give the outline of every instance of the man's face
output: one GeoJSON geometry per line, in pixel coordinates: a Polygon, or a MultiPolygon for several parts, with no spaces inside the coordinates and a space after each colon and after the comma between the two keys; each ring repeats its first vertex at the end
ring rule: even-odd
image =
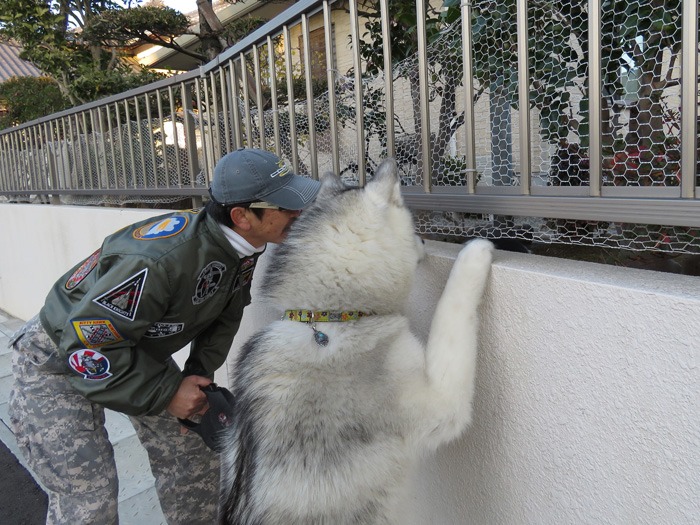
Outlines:
{"type": "Polygon", "coordinates": [[[263,209],[262,217],[258,218],[252,210],[248,209],[246,212],[251,225],[250,236],[252,238],[247,240],[254,246],[259,247],[268,242],[275,243],[281,243],[286,237],[292,224],[301,213],[301,210],[283,210],[263,209]]]}

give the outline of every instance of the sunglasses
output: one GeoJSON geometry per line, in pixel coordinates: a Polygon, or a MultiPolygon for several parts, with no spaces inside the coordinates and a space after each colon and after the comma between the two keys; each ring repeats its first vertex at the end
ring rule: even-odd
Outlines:
{"type": "Polygon", "coordinates": [[[292,212],[298,210],[295,210],[284,208],[268,203],[264,201],[256,201],[258,202],[253,202],[248,205],[249,208],[264,209],[276,210],[286,212],[292,212]]]}
{"type": "Polygon", "coordinates": [[[209,194],[212,201],[219,206],[233,206],[238,205],[242,207],[261,209],[268,209],[289,212],[299,211],[280,207],[263,201],[257,201],[249,203],[224,203],[220,202],[214,197],[212,193],[211,188],[209,188],[209,194]]]}

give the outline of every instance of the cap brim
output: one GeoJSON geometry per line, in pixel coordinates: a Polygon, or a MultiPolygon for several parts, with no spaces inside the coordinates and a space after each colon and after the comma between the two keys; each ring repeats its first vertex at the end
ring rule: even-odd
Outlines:
{"type": "Polygon", "coordinates": [[[289,182],[282,187],[266,195],[259,197],[264,201],[279,207],[291,210],[300,210],[305,208],[313,202],[320,188],[320,182],[307,177],[292,174],[288,174],[285,178],[289,178],[289,182]]]}

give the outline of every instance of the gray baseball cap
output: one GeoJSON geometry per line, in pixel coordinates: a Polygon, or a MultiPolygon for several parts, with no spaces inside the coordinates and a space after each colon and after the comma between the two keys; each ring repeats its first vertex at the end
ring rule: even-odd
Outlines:
{"type": "Polygon", "coordinates": [[[213,179],[209,191],[212,198],[216,203],[226,205],[249,202],[262,201],[285,209],[296,210],[304,209],[313,201],[319,191],[320,185],[318,181],[292,173],[285,163],[273,153],[259,149],[249,149],[241,148],[222,157],[215,166],[213,179]]]}

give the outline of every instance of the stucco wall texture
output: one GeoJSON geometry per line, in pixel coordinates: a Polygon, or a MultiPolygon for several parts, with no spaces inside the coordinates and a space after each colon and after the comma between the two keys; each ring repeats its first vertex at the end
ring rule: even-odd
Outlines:
{"type": "MultiPolygon", "coordinates": [[[[700,285],[698,278],[497,251],[483,307],[473,423],[463,437],[421,460],[411,480],[401,522],[408,525],[495,524],[697,524],[700,509],[700,285]]],[[[23,319],[35,315],[50,284],[70,266],[93,251],[103,236],[126,224],[161,211],[92,209],[57,206],[1,205],[0,308],[23,319]]],[[[445,243],[427,242],[428,257],[419,270],[407,310],[415,333],[425,340],[435,306],[459,247],[445,243]]],[[[250,335],[281,314],[278,310],[254,298],[246,313],[229,362],[217,375],[218,382],[225,382],[238,348],[250,335]]],[[[253,284],[258,283],[268,257],[263,256],[253,284]]]]}

